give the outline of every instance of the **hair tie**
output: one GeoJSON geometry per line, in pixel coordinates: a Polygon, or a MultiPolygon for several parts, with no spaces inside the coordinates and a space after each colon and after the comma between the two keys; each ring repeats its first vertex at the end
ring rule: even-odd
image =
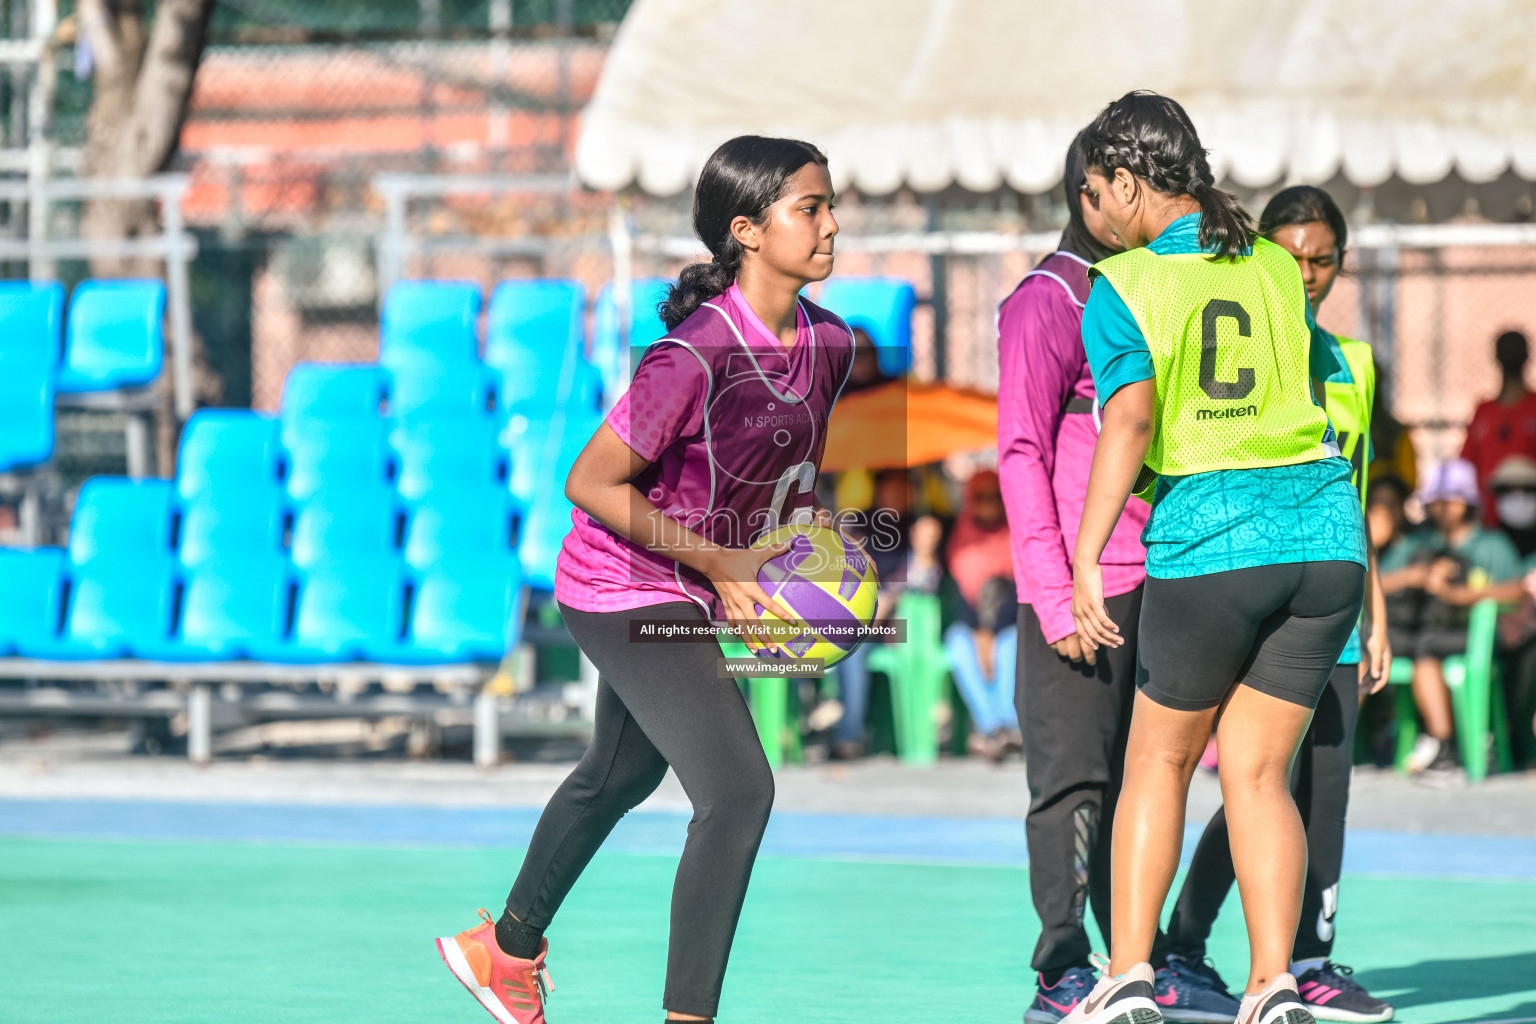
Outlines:
{"type": "Polygon", "coordinates": [[[1187,187],[1189,194],[1196,196],[1210,188],[1210,184],[1197,175],[1191,178],[1187,187]]]}

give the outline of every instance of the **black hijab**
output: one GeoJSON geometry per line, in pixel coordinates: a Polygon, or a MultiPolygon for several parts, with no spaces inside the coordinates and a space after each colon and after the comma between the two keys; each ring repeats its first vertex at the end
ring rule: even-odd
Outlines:
{"type": "Polygon", "coordinates": [[[1058,249],[1069,252],[1092,263],[1096,263],[1114,254],[1116,250],[1107,247],[1093,237],[1088,230],[1084,221],[1081,206],[1080,193],[1086,182],[1086,174],[1079,150],[1080,132],[1069,148],[1066,157],[1063,183],[1066,193],[1069,220],[1060,238],[1058,249]]]}

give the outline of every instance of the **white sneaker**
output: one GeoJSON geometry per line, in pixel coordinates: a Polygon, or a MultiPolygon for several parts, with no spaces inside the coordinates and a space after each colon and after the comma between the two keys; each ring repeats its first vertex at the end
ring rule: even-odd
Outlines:
{"type": "Polygon", "coordinates": [[[1407,771],[1411,774],[1420,774],[1433,763],[1440,754],[1442,744],[1440,740],[1426,733],[1422,733],[1417,738],[1407,762],[1407,771]]]}
{"type": "Polygon", "coordinates": [[[1107,961],[1096,953],[1093,959],[1100,972],[1100,978],[1092,991],[1063,1018],[1061,1024],[1162,1024],[1163,1018],[1154,999],[1155,987],[1155,973],[1149,963],[1139,963],[1120,976],[1109,975],[1107,961]]]}
{"type": "Polygon", "coordinates": [[[1283,973],[1276,976],[1260,994],[1243,996],[1235,1024],[1316,1024],[1315,1018],[1305,1005],[1297,989],[1297,982],[1291,974],[1283,973]]]}

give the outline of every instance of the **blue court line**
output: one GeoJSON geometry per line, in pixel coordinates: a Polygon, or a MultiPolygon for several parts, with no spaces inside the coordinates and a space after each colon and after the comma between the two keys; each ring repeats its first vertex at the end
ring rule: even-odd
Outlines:
{"type": "MultiPolygon", "coordinates": [[[[515,808],[72,800],[0,800],[0,835],[496,847],[525,846],[540,815],[538,808],[515,808]]],[[[918,817],[780,812],[773,815],[762,849],[763,856],[798,858],[869,860],[1023,867],[1027,862],[1022,822],[1007,819],[918,817]]],[[[1348,834],[1344,871],[1376,875],[1493,878],[1536,881],[1536,837],[1425,834],[1354,830],[1348,834]]],[[[605,847],[616,851],[675,855],[682,850],[688,815],[670,812],[633,812],[622,820],[605,847]]],[[[1201,824],[1186,829],[1185,857],[1193,850],[1201,824]]]]}

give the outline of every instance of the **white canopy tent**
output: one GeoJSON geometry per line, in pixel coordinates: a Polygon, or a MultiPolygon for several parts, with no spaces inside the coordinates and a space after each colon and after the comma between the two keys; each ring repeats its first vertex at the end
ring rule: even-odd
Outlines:
{"type": "Polygon", "coordinates": [[[1104,103],[1132,88],[1151,88],[1181,100],[1201,131],[1217,175],[1256,189],[1289,179],[1323,182],[1341,173],[1356,186],[1376,186],[1394,177],[1419,186],[1456,174],[1474,184],[1510,175],[1536,180],[1536,0],[1105,0],[1092,6],[1065,0],[637,0],[621,27],[583,121],[576,157],[578,175],[594,189],[634,186],[666,196],[688,188],[711,149],[733,134],[755,132],[808,138],[827,150],[837,184],[878,196],[905,185],[923,193],[956,185],[981,193],[1007,186],[1030,194],[1058,184],[1065,146],[1104,103]]]}

